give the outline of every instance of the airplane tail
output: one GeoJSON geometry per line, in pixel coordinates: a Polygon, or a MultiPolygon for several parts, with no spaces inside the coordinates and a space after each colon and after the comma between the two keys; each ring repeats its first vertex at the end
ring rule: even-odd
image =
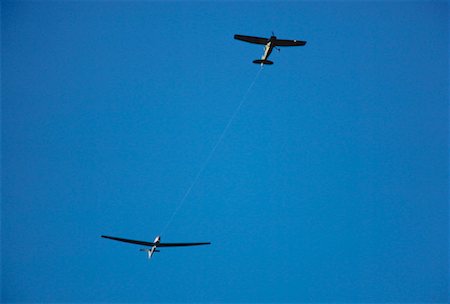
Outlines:
{"type": "Polygon", "coordinates": [[[258,60],[254,60],[253,63],[257,64],[261,64],[261,65],[265,64],[268,65],[272,65],[273,63],[272,61],[268,60],[256,59],[258,60]]]}

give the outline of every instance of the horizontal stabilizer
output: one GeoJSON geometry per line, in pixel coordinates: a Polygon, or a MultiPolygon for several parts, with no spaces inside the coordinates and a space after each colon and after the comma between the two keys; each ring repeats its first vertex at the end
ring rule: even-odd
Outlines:
{"type": "Polygon", "coordinates": [[[265,60],[257,59],[258,60],[254,60],[253,63],[258,64],[262,64],[260,65],[264,64],[271,65],[273,64],[273,62],[269,60],[265,60]]]}
{"type": "MultiPolygon", "coordinates": [[[[140,251],[150,252],[152,250],[150,249],[144,248],[146,249],[140,249],[140,251]]],[[[154,252],[160,252],[160,250],[155,249],[154,252]]]]}

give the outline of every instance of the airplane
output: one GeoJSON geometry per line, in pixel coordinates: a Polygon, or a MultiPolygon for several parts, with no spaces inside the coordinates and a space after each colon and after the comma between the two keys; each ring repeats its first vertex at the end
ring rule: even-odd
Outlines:
{"type": "Polygon", "coordinates": [[[150,242],[134,240],[116,237],[102,235],[101,237],[113,240],[129,243],[152,247],[150,248],[151,249],[147,248],[140,249],[140,251],[145,251],[148,255],[148,259],[151,259],[154,253],[156,252],[160,252],[161,251],[156,248],[161,247],[182,247],[189,246],[208,245],[212,243],[208,242],[186,243],[160,243],[161,237],[158,235],[153,242],[150,242]]]}
{"type": "Polygon", "coordinates": [[[256,37],[252,36],[241,35],[235,34],[233,39],[235,39],[251,43],[265,45],[264,52],[263,56],[259,59],[252,61],[256,64],[261,64],[262,67],[265,64],[269,65],[273,64],[273,61],[268,60],[268,58],[274,48],[281,50],[277,47],[290,46],[304,46],[306,43],[306,41],[294,40],[278,39],[272,32],[272,36],[269,38],[256,37]]]}

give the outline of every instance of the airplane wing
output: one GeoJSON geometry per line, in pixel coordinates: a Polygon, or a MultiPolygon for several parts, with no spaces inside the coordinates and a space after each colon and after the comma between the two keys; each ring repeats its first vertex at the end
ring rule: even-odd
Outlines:
{"type": "Polygon", "coordinates": [[[210,242],[206,242],[188,243],[157,243],[142,241],[128,239],[115,237],[101,235],[103,236],[100,237],[128,243],[152,247],[150,246],[165,247],[173,247],[190,246],[207,245],[211,244],[210,242]]]}
{"type": "Polygon", "coordinates": [[[294,40],[277,39],[275,43],[278,46],[304,46],[306,43],[306,41],[294,40]]]}
{"type": "Polygon", "coordinates": [[[260,44],[265,45],[269,40],[266,38],[250,36],[240,35],[236,34],[235,36],[234,34],[234,39],[256,44],[260,44]]]}
{"type": "Polygon", "coordinates": [[[127,239],[115,237],[101,235],[103,236],[100,237],[110,239],[123,242],[135,244],[146,246],[154,246],[155,244],[156,243],[150,242],[141,241],[135,240],[127,239]]]}

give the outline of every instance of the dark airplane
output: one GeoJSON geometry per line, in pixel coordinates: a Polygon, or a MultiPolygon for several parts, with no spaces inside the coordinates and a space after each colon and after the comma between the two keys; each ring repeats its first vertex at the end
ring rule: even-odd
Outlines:
{"type": "Polygon", "coordinates": [[[274,48],[280,47],[289,46],[304,46],[306,43],[306,41],[292,40],[278,39],[274,34],[269,38],[264,38],[251,36],[239,35],[235,34],[234,37],[235,39],[251,43],[265,45],[264,53],[261,59],[254,60],[253,63],[264,65],[262,64],[266,64],[270,65],[274,63],[268,59],[268,58],[274,48]]]}
{"type": "Polygon", "coordinates": [[[161,243],[160,240],[160,236],[157,236],[153,242],[140,241],[121,238],[101,235],[103,236],[100,237],[118,241],[135,244],[152,247],[150,249],[148,248],[140,249],[140,251],[144,251],[147,252],[149,260],[152,256],[153,256],[154,252],[161,252],[156,248],[160,247],[179,247],[190,246],[207,245],[211,244],[210,242],[190,243],[161,243]]]}

